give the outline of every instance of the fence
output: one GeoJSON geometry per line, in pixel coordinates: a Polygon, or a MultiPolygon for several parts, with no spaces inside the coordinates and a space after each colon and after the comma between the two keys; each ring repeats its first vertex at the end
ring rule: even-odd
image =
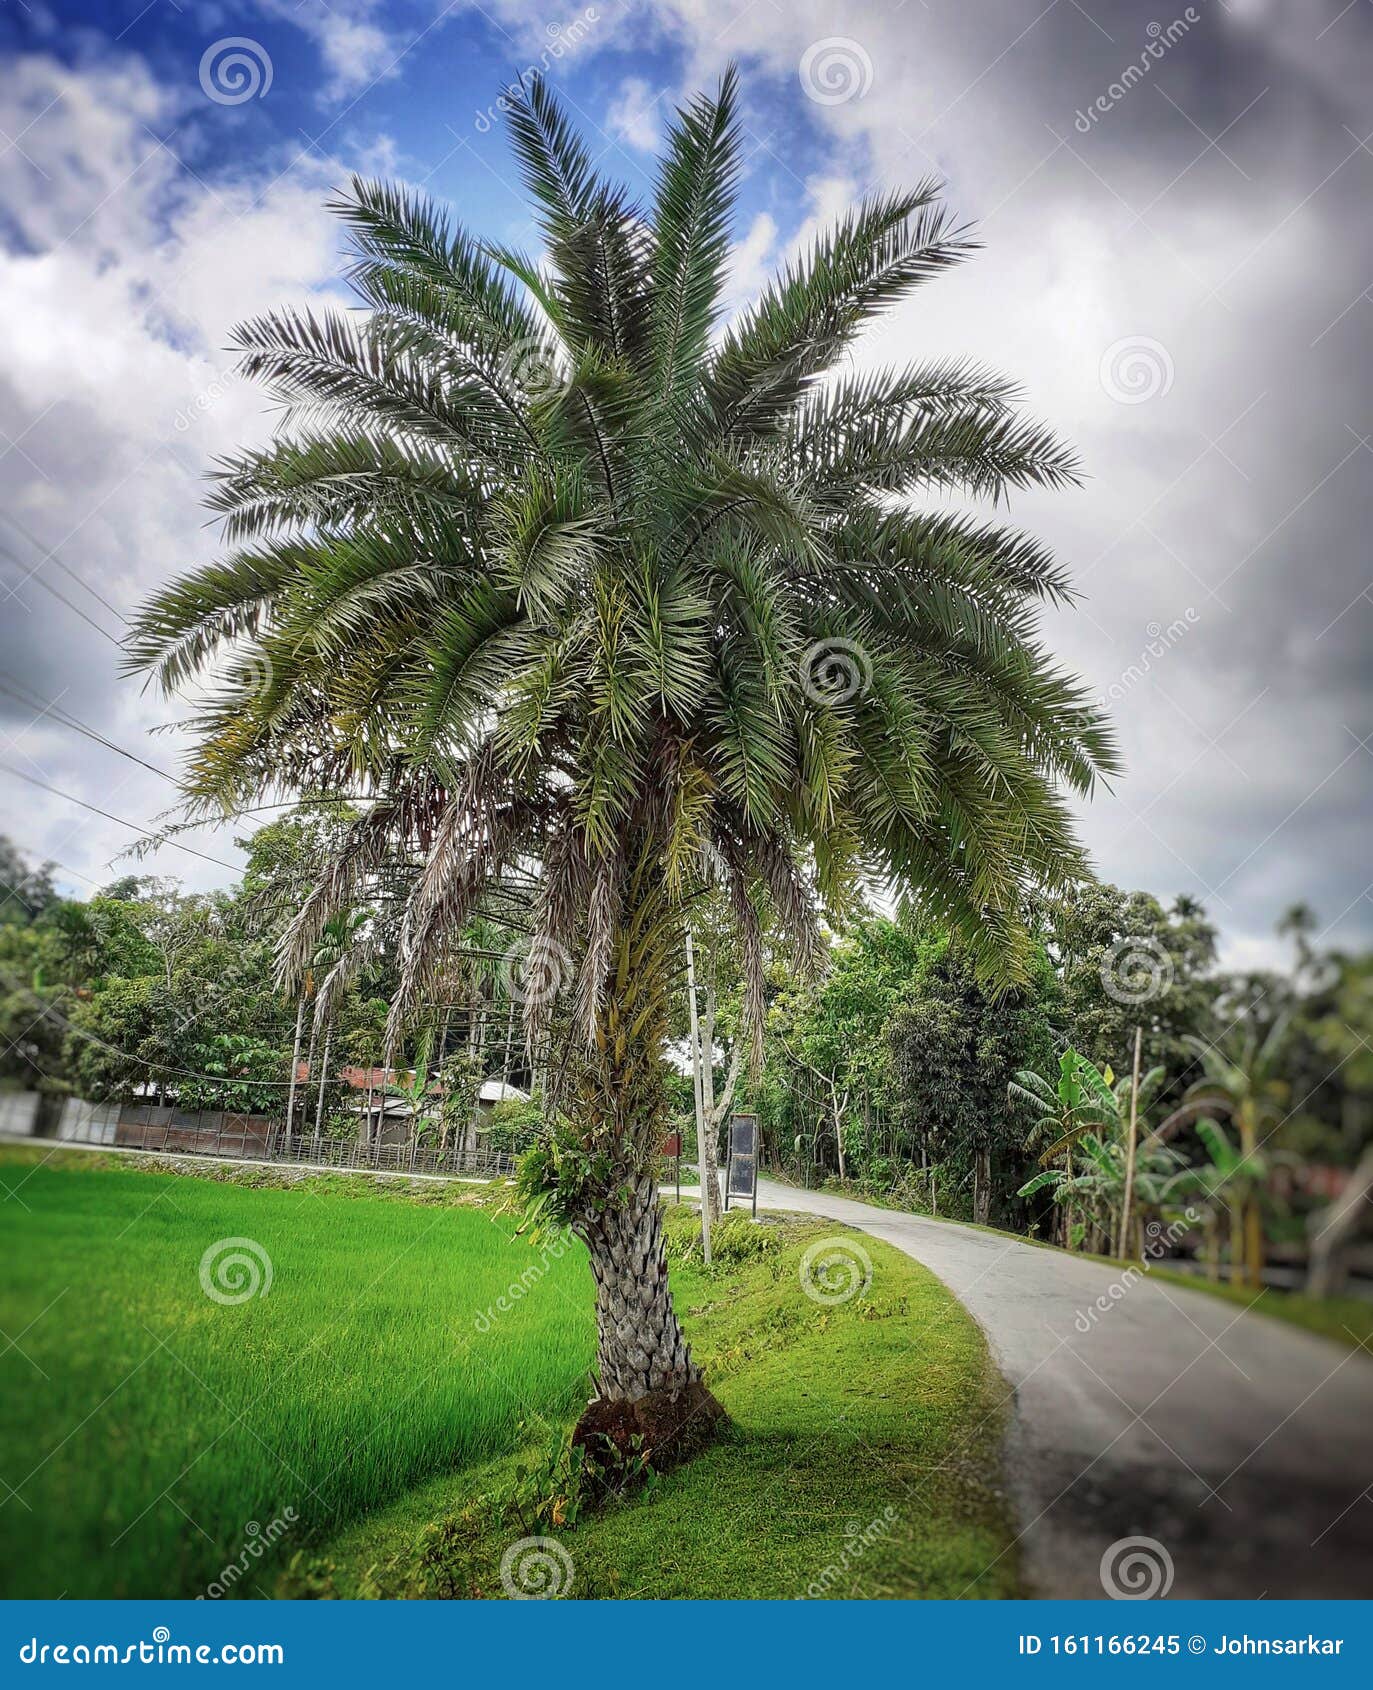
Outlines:
{"type": "Polygon", "coordinates": [[[0,1092],[0,1133],[16,1136],[30,1136],[38,1130],[40,1095],[35,1091],[20,1092],[0,1092]]]}
{"type": "Polygon", "coordinates": [[[342,1167],[437,1174],[448,1177],[501,1175],[513,1172],[514,1158],[506,1152],[477,1147],[416,1145],[413,1141],[363,1143],[356,1138],[324,1139],[305,1131],[288,1144],[281,1124],[264,1117],[221,1111],[185,1112],[167,1106],[124,1104],[94,1104],[71,1097],[64,1102],[56,1136],[63,1141],[222,1159],[242,1159],[303,1166],[342,1167]]]}

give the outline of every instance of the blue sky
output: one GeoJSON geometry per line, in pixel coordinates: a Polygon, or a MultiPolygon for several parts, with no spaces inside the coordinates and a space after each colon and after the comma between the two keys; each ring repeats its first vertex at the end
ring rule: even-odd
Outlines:
{"type": "MultiPolygon", "coordinates": [[[[125,867],[118,854],[172,803],[170,772],[176,740],[155,732],[178,712],[120,676],[121,621],[153,586],[218,551],[202,510],[203,478],[217,456],[269,436],[275,420],[224,351],[233,323],[280,305],[341,298],[339,227],[321,208],[351,169],[406,180],[490,238],[535,248],[497,109],[501,88],[530,65],[544,68],[607,171],[649,192],[655,147],[674,106],[736,59],[743,72],[746,153],[725,316],[745,305],[776,266],[860,195],[936,174],[985,242],[977,259],[922,292],[855,350],[859,365],[964,353],[1021,380],[1031,408],[1079,445],[1088,475],[1082,490],[1018,498],[1010,514],[1064,556],[1083,595],[1079,608],[1047,617],[1044,638],[1112,709],[1129,773],[1080,813],[1099,870],[1117,883],[1204,899],[1236,964],[1274,957],[1273,923],[1299,897],[1315,906],[1330,943],[1373,937],[1373,879],[1367,845],[1372,798],[1373,450],[1372,5],[1334,0],[1210,0],[1148,12],[1125,0],[601,0],[583,7],[532,0],[120,0],[104,5],[11,0],[0,11],[0,313],[10,330],[0,388],[0,828],[83,891],[125,867]]],[[[151,866],[200,887],[225,879],[238,859],[232,824],[187,838],[213,862],[161,848],[151,866]]]]}
{"type": "MultiPolygon", "coordinates": [[[[602,167],[647,196],[654,182],[652,149],[678,98],[688,53],[678,30],[649,6],[615,0],[536,13],[515,5],[503,19],[477,5],[409,1],[385,6],[304,0],[232,7],[140,0],[117,0],[116,4],[66,4],[58,15],[39,5],[6,11],[0,27],[21,50],[51,54],[77,71],[133,56],[174,96],[172,122],[156,133],[202,181],[268,179],[303,153],[368,173],[398,174],[455,205],[464,221],[504,241],[533,237],[512,163],[498,105],[501,90],[535,67],[551,80],[590,136],[602,167]],[[233,49],[214,53],[216,42],[249,42],[238,56],[256,94],[221,105],[203,97],[199,74],[207,51],[212,85],[233,49]]],[[[752,146],[740,197],[741,229],[763,212],[785,229],[800,223],[805,179],[833,169],[839,153],[861,156],[861,139],[842,149],[821,123],[822,109],[802,98],[794,77],[757,65],[746,89],[752,146]]],[[[229,68],[218,86],[237,97],[250,85],[229,68]]]]}

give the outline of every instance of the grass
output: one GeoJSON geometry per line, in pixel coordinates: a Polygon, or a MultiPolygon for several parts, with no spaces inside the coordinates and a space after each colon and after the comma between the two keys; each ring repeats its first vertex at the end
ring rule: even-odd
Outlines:
{"type": "MultiPolygon", "coordinates": [[[[425,1480],[514,1447],[530,1414],[563,1417],[577,1400],[595,1347],[585,1264],[577,1249],[545,1264],[537,1296],[519,1297],[490,1333],[473,1324],[539,1256],[509,1237],[514,1225],[447,1187],[427,1203],[390,1199],[346,1179],[282,1182],[189,1178],[73,1154],[42,1167],[22,1148],[0,1158],[5,1285],[0,1294],[0,1326],[15,1343],[0,1356],[0,1443],[6,1489],[0,1549],[0,1595],[13,1596],[195,1596],[276,1521],[290,1525],[274,1551],[327,1534],[425,1480]],[[253,1239],[271,1262],[270,1291],[234,1305],[216,1303],[201,1286],[204,1252],[224,1239],[253,1239]]],[[[267,1556],[249,1562],[259,1585],[267,1556]]]]}
{"type": "Polygon", "coordinates": [[[197,1595],[233,1565],[228,1587],[241,1594],[501,1596],[500,1558],[517,1537],[552,1533],[573,1555],[575,1596],[1000,1596],[1017,1594],[1013,1528],[997,1482],[1003,1389],[972,1319],[928,1271],[876,1240],[861,1239],[874,1270],[867,1294],[832,1308],[806,1297],[798,1269],[808,1243],[843,1232],[832,1223],[728,1221],[711,1270],[695,1259],[691,1218],[671,1216],[673,1286],[696,1350],[733,1422],[724,1441],[686,1467],[595,1513],[563,1510],[545,1452],[560,1444],[583,1396],[593,1344],[589,1279],[580,1248],[543,1260],[471,1189],[237,1168],[153,1171],[122,1157],[0,1149],[1,1217],[9,1266],[0,1324],[20,1344],[0,1357],[0,1416],[7,1487],[0,1594],[93,1596],[197,1595]],[[207,1246],[227,1238],[255,1239],[273,1264],[270,1292],[227,1307],[204,1294],[199,1267],[207,1246]]]}
{"type": "Polygon", "coordinates": [[[323,1555],[301,1555],[281,1587],[287,1595],[501,1597],[501,1556],[525,1536],[554,1535],[570,1557],[571,1581],[561,1593],[578,1598],[1004,1597],[1018,1594],[1012,1525],[997,1482],[1004,1391],[973,1321],[929,1272],[880,1241],[860,1239],[874,1269],[868,1294],[836,1307],[820,1307],[805,1295],[798,1270],[807,1246],[844,1230],[792,1220],[755,1226],[743,1215],[725,1220],[716,1251],[734,1258],[705,1271],[690,1244],[697,1234],[690,1215],[670,1216],[672,1276],[693,1349],[733,1422],[725,1438],[692,1463],[566,1528],[555,1525],[568,1487],[537,1446],[466,1475],[436,1481],[339,1535],[323,1555]]]}

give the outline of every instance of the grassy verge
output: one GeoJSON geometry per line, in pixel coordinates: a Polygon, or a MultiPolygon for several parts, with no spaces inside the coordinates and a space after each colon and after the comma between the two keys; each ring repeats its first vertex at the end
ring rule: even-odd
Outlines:
{"type": "Polygon", "coordinates": [[[564,1428],[533,1426],[525,1452],[428,1485],[343,1532],[322,1555],[301,1554],[281,1587],[284,1595],[502,1597],[501,1559],[526,1537],[552,1535],[561,1546],[552,1575],[563,1594],[579,1598],[910,1597],[1008,1596],[1018,1592],[1009,1510],[997,1487],[1003,1389],[972,1319],[929,1272],[886,1245],[823,1222],[727,1220],[716,1243],[721,1259],[707,1272],[694,1251],[695,1224],[688,1215],[669,1215],[673,1284],[696,1353],[733,1422],[724,1440],[686,1467],[596,1512],[576,1513],[575,1491],[545,1453],[564,1428]],[[811,1244],[840,1236],[867,1253],[873,1272],[867,1292],[835,1307],[815,1303],[802,1288],[801,1264],[811,1244]]]}

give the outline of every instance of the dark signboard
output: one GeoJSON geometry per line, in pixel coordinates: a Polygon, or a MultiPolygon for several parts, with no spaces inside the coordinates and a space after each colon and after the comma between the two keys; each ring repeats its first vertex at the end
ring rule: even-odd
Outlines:
{"type": "Polygon", "coordinates": [[[682,1142],[681,1133],[671,1132],[666,1135],[662,1144],[661,1153],[664,1158],[674,1159],[680,1157],[682,1150],[682,1142]]]}
{"type": "Polygon", "coordinates": [[[735,1114],[730,1119],[725,1205],[728,1209],[731,1197],[750,1200],[756,1215],[757,1189],[758,1120],[754,1114],[735,1114]]]}

